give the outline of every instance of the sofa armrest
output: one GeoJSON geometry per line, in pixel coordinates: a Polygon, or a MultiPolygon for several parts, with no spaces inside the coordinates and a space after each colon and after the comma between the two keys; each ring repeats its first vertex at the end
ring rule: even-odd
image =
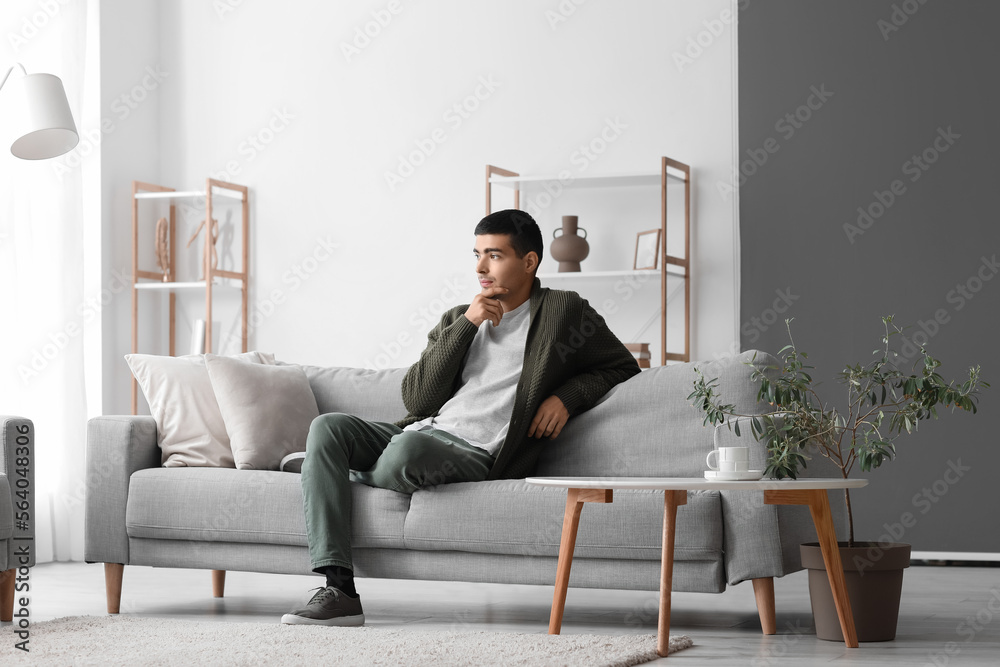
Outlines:
{"type": "MultiPolygon", "coordinates": [[[[721,491],[725,557],[727,582],[730,586],[749,579],[764,577],[783,576],[802,569],[798,545],[818,539],[808,508],[804,506],[765,505],[762,492],[721,491]]],[[[767,458],[766,446],[753,437],[748,418],[739,418],[741,436],[737,436],[727,425],[717,425],[715,432],[715,446],[745,446],[750,448],[750,469],[765,469],[767,458]]],[[[801,477],[840,477],[840,471],[825,458],[814,454],[806,469],[801,471],[801,477]]],[[[831,510],[835,527],[840,535],[844,533],[846,516],[840,491],[831,496],[831,510]]]]}
{"type": "Polygon", "coordinates": [[[138,470],[161,466],[161,454],[157,441],[157,432],[154,419],[149,416],[104,416],[93,418],[88,422],[87,439],[87,490],[85,528],[85,561],[128,564],[129,551],[125,520],[130,478],[138,470]]]}
{"type": "Polygon", "coordinates": [[[14,530],[13,539],[7,540],[6,553],[1,556],[7,568],[35,565],[35,551],[33,541],[35,534],[35,517],[38,510],[35,501],[35,481],[34,438],[35,430],[31,420],[14,416],[0,416],[2,427],[2,440],[0,444],[0,475],[5,475],[9,492],[9,505],[13,510],[14,530]]]}

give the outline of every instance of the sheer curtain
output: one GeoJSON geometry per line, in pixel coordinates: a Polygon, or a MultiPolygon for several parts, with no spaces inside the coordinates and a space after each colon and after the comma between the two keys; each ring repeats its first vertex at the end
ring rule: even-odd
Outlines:
{"type": "MultiPolygon", "coordinates": [[[[0,381],[0,413],[31,418],[36,428],[35,477],[36,504],[32,509],[36,530],[36,558],[38,562],[83,559],[83,504],[86,488],[84,477],[88,386],[93,394],[95,379],[85,377],[86,346],[92,346],[94,311],[86,286],[96,281],[86,277],[83,250],[86,238],[83,187],[85,168],[78,146],[76,159],[59,158],[30,163],[11,156],[5,136],[0,155],[0,247],[0,347],[3,351],[0,381]]],[[[92,0],[44,3],[33,0],[5,0],[0,19],[0,34],[6,35],[0,68],[21,61],[29,73],[49,72],[62,78],[80,135],[98,124],[84,113],[84,98],[92,99],[97,90],[96,7],[92,0]]],[[[0,89],[0,106],[6,92],[0,89]]]]}

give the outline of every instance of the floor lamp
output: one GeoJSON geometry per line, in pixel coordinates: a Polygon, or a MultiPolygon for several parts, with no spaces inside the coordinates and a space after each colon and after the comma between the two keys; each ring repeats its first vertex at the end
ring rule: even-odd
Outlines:
{"type": "Polygon", "coordinates": [[[28,74],[23,66],[19,63],[8,69],[0,84],[0,114],[3,118],[0,127],[6,136],[13,137],[10,147],[11,154],[19,158],[29,160],[46,159],[59,156],[71,150],[77,145],[79,138],[61,80],[54,75],[43,73],[28,74]],[[21,70],[22,76],[9,78],[16,66],[21,70]]]}

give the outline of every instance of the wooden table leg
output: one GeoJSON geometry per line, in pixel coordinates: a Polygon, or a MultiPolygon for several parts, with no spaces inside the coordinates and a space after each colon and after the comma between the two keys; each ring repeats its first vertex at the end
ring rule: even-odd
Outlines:
{"type": "Polygon", "coordinates": [[[683,490],[666,490],[664,500],[664,514],[662,544],[660,594],[658,624],[657,652],[660,657],[667,657],[669,650],[669,637],[675,533],[677,506],[687,504],[687,492],[683,490]]]}
{"type": "Polygon", "coordinates": [[[764,491],[766,504],[791,504],[808,505],[813,519],[824,560],[833,596],[846,646],[853,649],[859,646],[850,603],[846,588],[846,584],[826,489],[815,490],[768,490],[764,491]]]}
{"type": "Polygon", "coordinates": [[[570,488],[568,491],[560,545],[553,603],[550,615],[549,634],[558,635],[560,632],[577,533],[581,511],[585,502],[611,503],[613,499],[612,489],[586,489],[570,488]]]}

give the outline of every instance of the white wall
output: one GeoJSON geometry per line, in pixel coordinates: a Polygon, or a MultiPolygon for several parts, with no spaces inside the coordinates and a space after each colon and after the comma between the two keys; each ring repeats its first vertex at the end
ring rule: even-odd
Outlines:
{"type": "MultiPolygon", "coordinates": [[[[100,148],[102,200],[101,204],[103,243],[103,303],[104,414],[130,413],[129,395],[131,376],[122,356],[131,352],[131,289],[127,280],[131,274],[131,184],[133,180],[157,182],[160,177],[160,116],[159,90],[163,79],[156,3],[152,0],[101,0],[101,109],[100,148]]],[[[151,352],[149,335],[160,331],[161,319],[148,317],[154,304],[143,294],[140,306],[152,306],[140,311],[143,349],[151,352]]]]}
{"type": "MultiPolygon", "coordinates": [[[[332,3],[301,0],[281,3],[187,0],[158,4],[154,26],[146,3],[105,0],[102,21],[105,88],[112,93],[142,72],[150,64],[168,73],[152,95],[157,109],[137,108],[155,125],[130,121],[139,150],[115,152],[104,187],[110,195],[110,265],[129,265],[128,199],[122,194],[132,178],[151,178],[181,189],[200,187],[208,174],[251,186],[252,348],[273,351],[281,360],[328,365],[407,365],[417,358],[438,307],[467,302],[476,291],[471,254],[474,224],[484,215],[484,164],[491,163],[525,173],[579,171],[578,147],[600,136],[610,118],[626,126],[586,173],[655,171],[663,154],[694,166],[693,356],[702,359],[728,350],[736,339],[733,204],[722,200],[711,185],[732,174],[735,117],[733,28],[718,22],[716,37],[705,26],[731,7],[731,0],[615,3],[515,0],[487,5],[460,1],[332,3]],[[384,175],[431,137],[445,138],[412,174],[390,188],[384,175]],[[386,25],[351,55],[342,50],[379,17],[386,25]],[[700,34],[704,52],[682,68],[674,61],[700,34]],[[111,21],[138,38],[109,37],[111,21]],[[475,109],[462,118],[452,108],[468,99],[475,109]],[[574,11],[555,23],[560,7],[574,11]]],[[[548,238],[563,214],[579,214],[593,249],[583,269],[630,268],[636,232],[658,226],[657,189],[563,195],[537,217],[548,238]]],[[[623,339],[658,340],[658,327],[641,330],[657,303],[659,287],[650,283],[609,322],[623,339]]],[[[130,349],[128,300],[118,300],[106,333],[113,360],[130,349]]],[[[114,366],[109,412],[128,410],[127,375],[119,363],[114,366]]],[[[587,283],[550,285],[577,289],[599,305],[603,300],[587,283]]],[[[181,315],[182,328],[203,311],[198,297],[181,315]]],[[[197,212],[183,222],[178,236],[183,244],[198,220],[197,212]]],[[[219,313],[224,333],[238,333],[230,315],[219,313]]],[[[123,131],[112,137],[123,144],[134,139],[123,131]]],[[[542,270],[556,270],[549,258],[542,270]]]]}

